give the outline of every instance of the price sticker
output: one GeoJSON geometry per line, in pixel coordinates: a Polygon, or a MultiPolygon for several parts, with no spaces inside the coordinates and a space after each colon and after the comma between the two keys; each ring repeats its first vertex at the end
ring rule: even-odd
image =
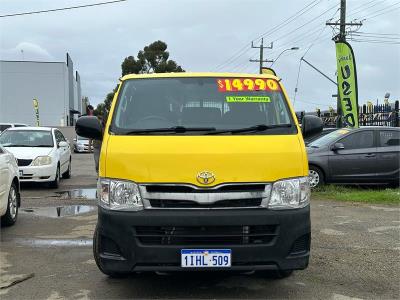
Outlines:
{"type": "Polygon", "coordinates": [[[223,78],[221,79],[217,79],[217,86],[219,92],[229,92],[250,91],[280,91],[280,87],[277,81],[273,79],[257,78],[223,78]]]}

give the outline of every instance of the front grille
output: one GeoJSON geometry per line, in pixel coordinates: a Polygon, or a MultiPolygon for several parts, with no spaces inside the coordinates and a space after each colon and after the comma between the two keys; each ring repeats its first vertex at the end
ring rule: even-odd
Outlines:
{"type": "Polygon", "coordinates": [[[255,191],[262,192],[265,190],[265,184],[232,184],[222,185],[216,188],[198,188],[193,186],[187,185],[165,185],[159,184],[161,185],[146,185],[145,188],[148,193],[209,193],[232,192],[257,192],[255,191]]]}
{"type": "Polygon", "coordinates": [[[149,185],[147,184],[138,186],[146,209],[207,209],[230,208],[249,208],[262,207],[263,200],[268,198],[270,193],[271,185],[263,183],[245,183],[241,184],[224,184],[213,187],[199,187],[188,184],[161,184],[149,185]]]}
{"type": "Polygon", "coordinates": [[[145,245],[183,245],[187,246],[204,245],[237,245],[260,244],[269,244],[273,242],[278,233],[278,225],[252,225],[250,226],[141,226],[135,227],[135,235],[139,242],[145,245]]]}
{"type": "Polygon", "coordinates": [[[30,159],[17,159],[18,163],[18,166],[27,166],[31,164],[32,160],[30,159]]]}
{"type": "Polygon", "coordinates": [[[157,208],[229,208],[252,207],[256,207],[261,205],[262,198],[253,198],[251,199],[224,200],[223,200],[208,204],[202,204],[197,202],[184,200],[163,200],[155,199],[149,200],[152,208],[157,208]]]}

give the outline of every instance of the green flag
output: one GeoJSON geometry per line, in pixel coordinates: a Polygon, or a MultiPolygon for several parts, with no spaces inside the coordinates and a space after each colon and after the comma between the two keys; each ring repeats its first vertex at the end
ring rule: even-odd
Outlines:
{"type": "Polygon", "coordinates": [[[352,127],[359,128],[358,111],[358,95],[357,78],[355,60],[353,51],[351,47],[347,42],[343,41],[336,41],[337,71],[338,69],[338,84],[339,94],[343,115],[343,122],[346,127],[352,127]]]}

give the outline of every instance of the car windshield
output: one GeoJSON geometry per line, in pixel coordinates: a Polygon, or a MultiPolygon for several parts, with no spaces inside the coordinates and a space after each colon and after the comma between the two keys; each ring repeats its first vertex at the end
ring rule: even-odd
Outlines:
{"type": "Polygon", "coordinates": [[[115,134],[135,134],[135,131],[147,134],[192,134],[205,134],[210,131],[224,133],[228,130],[243,129],[239,133],[264,134],[288,134],[297,132],[284,95],[278,82],[272,79],[256,78],[187,77],[179,78],[133,79],[125,81],[121,88],[114,112],[110,130],[115,134]],[[267,125],[260,127],[253,127],[257,125],[267,125]]]}
{"type": "Polygon", "coordinates": [[[87,141],[88,139],[88,138],[80,136],[77,136],[77,140],[87,141]]]}
{"type": "Polygon", "coordinates": [[[336,140],[336,139],[345,135],[351,131],[350,129],[343,128],[334,131],[321,137],[307,145],[310,147],[319,148],[329,144],[336,140]]]}
{"type": "Polygon", "coordinates": [[[37,130],[8,130],[3,132],[0,136],[0,143],[5,147],[53,147],[54,145],[51,131],[37,130]]]}
{"type": "Polygon", "coordinates": [[[6,129],[11,127],[11,125],[7,124],[0,124],[0,132],[4,131],[6,129]]]}

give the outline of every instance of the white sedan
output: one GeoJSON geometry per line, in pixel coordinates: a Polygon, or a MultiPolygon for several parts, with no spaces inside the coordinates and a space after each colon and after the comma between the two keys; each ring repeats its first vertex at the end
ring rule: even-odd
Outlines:
{"type": "Polygon", "coordinates": [[[17,163],[13,155],[0,146],[0,210],[1,224],[7,226],[12,225],[16,222],[18,214],[18,209],[20,205],[20,198],[19,187],[20,189],[18,174],[18,168],[17,163]]]}
{"type": "Polygon", "coordinates": [[[51,187],[57,188],[61,178],[70,178],[71,174],[71,153],[69,144],[61,132],[57,128],[37,127],[23,127],[18,128],[9,128],[0,134],[0,144],[15,156],[18,162],[20,182],[45,182],[49,183],[51,187]]]}

